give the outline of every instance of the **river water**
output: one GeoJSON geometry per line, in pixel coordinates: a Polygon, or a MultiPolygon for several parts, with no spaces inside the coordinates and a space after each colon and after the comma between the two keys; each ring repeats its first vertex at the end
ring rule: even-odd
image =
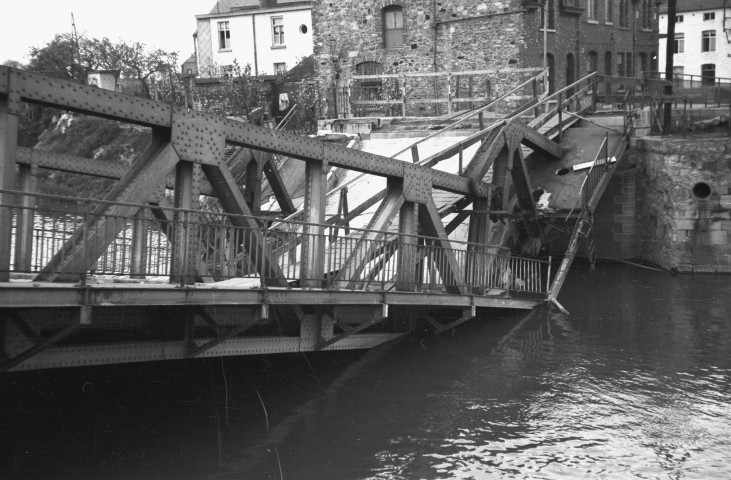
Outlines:
{"type": "Polygon", "coordinates": [[[677,276],[637,269],[602,266],[596,271],[575,267],[559,297],[571,316],[542,309],[530,316],[506,315],[470,322],[451,334],[414,338],[369,351],[158,364],[9,375],[3,378],[2,478],[227,479],[395,479],[572,478],[723,479],[731,477],[731,280],[728,276],[677,276]]]}

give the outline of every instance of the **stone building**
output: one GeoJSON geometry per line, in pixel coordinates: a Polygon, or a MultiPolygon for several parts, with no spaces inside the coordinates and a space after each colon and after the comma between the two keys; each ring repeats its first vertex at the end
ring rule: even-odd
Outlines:
{"type": "Polygon", "coordinates": [[[537,67],[542,67],[544,46],[543,17],[544,8],[548,28],[546,36],[547,64],[550,70],[550,86],[554,90],[578,79],[591,71],[624,76],[633,76],[644,70],[656,70],[658,32],[657,5],[651,0],[544,0],[428,0],[341,0],[313,2],[314,49],[321,88],[348,86],[352,74],[378,74],[416,72],[450,72],[537,67]]]}

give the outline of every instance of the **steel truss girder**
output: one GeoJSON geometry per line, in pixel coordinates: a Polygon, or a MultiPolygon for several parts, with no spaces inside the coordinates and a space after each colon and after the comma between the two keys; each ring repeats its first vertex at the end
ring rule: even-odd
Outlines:
{"type": "Polygon", "coordinates": [[[125,203],[128,205],[112,204],[102,204],[94,211],[84,227],[79,229],[61,248],[36,278],[37,281],[50,281],[61,280],[74,281],[80,278],[92,265],[125,226],[125,222],[110,222],[109,217],[124,218],[132,218],[139,208],[128,204],[146,202],[151,191],[155,191],[178,161],[179,157],[172,146],[160,137],[153,136],[153,142],[132,167],[107,195],[105,201],[125,203]]]}
{"type": "Polygon", "coordinates": [[[458,263],[443,225],[434,201],[430,198],[427,202],[419,208],[419,222],[420,228],[426,236],[435,238],[437,243],[444,253],[446,261],[443,266],[445,271],[439,271],[444,281],[448,293],[460,294],[465,293],[466,289],[464,274],[458,263]]]}
{"type": "Polygon", "coordinates": [[[245,235],[244,240],[253,244],[244,246],[248,252],[262,252],[262,259],[253,259],[252,263],[263,270],[259,273],[266,282],[273,286],[287,287],[288,284],[277,262],[272,256],[264,238],[261,234],[259,226],[251,216],[251,212],[244,198],[229,169],[223,162],[215,165],[207,164],[202,166],[204,172],[213,188],[225,212],[235,214],[229,218],[235,226],[246,228],[252,230],[252,235],[245,235]]]}
{"type": "MultiPolygon", "coordinates": [[[[184,159],[195,157],[195,161],[214,164],[222,135],[228,143],[305,160],[320,160],[334,166],[397,179],[403,178],[405,162],[381,156],[353,150],[285,132],[259,127],[201,112],[189,112],[185,109],[154,101],[126,96],[122,94],[6,67],[0,67],[0,77],[12,77],[11,81],[0,81],[0,94],[17,95],[21,101],[79,112],[151,127],[163,127],[174,130],[174,141],[184,159]],[[195,139],[178,137],[177,133],[193,128],[197,125],[210,130],[193,134],[195,139]],[[208,147],[216,151],[207,152],[208,147]]],[[[471,187],[468,179],[461,176],[420,167],[422,176],[430,180],[434,187],[456,193],[469,194],[476,186],[471,187]]],[[[490,188],[484,184],[478,186],[485,196],[490,188]]]]}
{"type": "MultiPolygon", "coordinates": [[[[72,173],[90,175],[98,177],[119,180],[126,174],[128,167],[118,164],[49,151],[20,147],[17,150],[16,162],[21,165],[31,165],[35,167],[72,173]]],[[[212,190],[206,179],[201,179],[200,191],[204,195],[212,196],[212,190]]],[[[164,186],[173,190],[175,183],[175,176],[171,173],[164,179],[164,186]]]]}
{"type": "Polygon", "coordinates": [[[353,327],[350,327],[342,323],[336,322],[345,331],[341,334],[325,340],[318,345],[317,350],[323,350],[352,336],[387,319],[388,315],[388,304],[381,305],[380,311],[374,311],[374,314],[371,319],[365,321],[353,327]]]}
{"type": "Polygon", "coordinates": [[[362,234],[351,254],[350,259],[341,269],[334,281],[339,288],[353,288],[368,262],[372,261],[376,242],[384,236],[386,231],[398,214],[401,207],[405,201],[402,192],[402,185],[391,182],[388,187],[386,196],[372,217],[366,231],[362,234]]]}
{"type": "MultiPolygon", "coordinates": [[[[186,358],[186,345],[184,340],[170,341],[82,345],[78,345],[49,348],[12,367],[10,371],[24,371],[36,369],[71,367],[169,360],[177,360],[186,358]]],[[[209,358],[226,356],[257,355],[279,353],[298,353],[304,351],[316,351],[316,346],[303,342],[301,337],[256,337],[232,338],[218,344],[200,353],[196,358],[209,358]]],[[[371,333],[351,336],[325,348],[327,350],[367,349],[395,340],[407,333],[371,333]]],[[[196,346],[204,345],[215,339],[207,338],[195,339],[196,346]]]]}
{"type": "Polygon", "coordinates": [[[290,215],[296,211],[296,209],[286,188],[284,182],[274,161],[274,156],[270,153],[266,153],[267,159],[263,167],[263,172],[276,199],[279,205],[281,210],[284,215],[290,215]]]}
{"type": "MultiPolygon", "coordinates": [[[[35,345],[20,353],[0,363],[0,373],[10,370],[40,354],[69,337],[86,325],[80,322],[71,325],[65,328],[48,338],[41,341],[35,338],[31,338],[35,345]]],[[[5,328],[5,325],[0,325],[0,328],[5,328]]]]}

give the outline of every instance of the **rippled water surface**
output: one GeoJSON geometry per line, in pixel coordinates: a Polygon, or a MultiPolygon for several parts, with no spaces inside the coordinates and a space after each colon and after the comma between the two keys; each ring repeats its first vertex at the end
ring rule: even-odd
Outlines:
{"type": "Polygon", "coordinates": [[[525,317],[486,318],[439,337],[428,336],[345,357],[314,357],[310,363],[270,365],[267,384],[240,380],[241,370],[209,366],[215,381],[202,381],[197,406],[179,406],[191,393],[181,389],[169,416],[157,415],[126,449],[125,461],[112,468],[115,456],[99,446],[104,465],[86,456],[75,465],[63,464],[63,476],[82,467],[111,478],[314,479],[563,478],[731,478],[731,278],[720,276],[672,276],[648,271],[604,266],[594,273],[582,267],[573,270],[559,298],[572,316],[542,310],[525,317]],[[221,374],[227,374],[229,398],[220,393],[221,374]]]}

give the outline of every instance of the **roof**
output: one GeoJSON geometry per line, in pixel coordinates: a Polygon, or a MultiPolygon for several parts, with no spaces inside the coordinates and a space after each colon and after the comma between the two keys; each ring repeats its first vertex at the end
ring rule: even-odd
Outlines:
{"type": "MultiPolygon", "coordinates": [[[[723,9],[728,2],[728,7],[731,7],[731,0],[677,0],[677,13],[686,12],[723,9]]],[[[666,4],[662,4],[660,7],[660,13],[667,13],[668,9],[666,4]]]]}
{"type": "Polygon", "coordinates": [[[297,4],[310,3],[309,1],[303,0],[218,0],[213,6],[209,14],[229,13],[233,11],[250,9],[267,8],[272,8],[280,6],[285,6],[289,4],[297,4]]]}

